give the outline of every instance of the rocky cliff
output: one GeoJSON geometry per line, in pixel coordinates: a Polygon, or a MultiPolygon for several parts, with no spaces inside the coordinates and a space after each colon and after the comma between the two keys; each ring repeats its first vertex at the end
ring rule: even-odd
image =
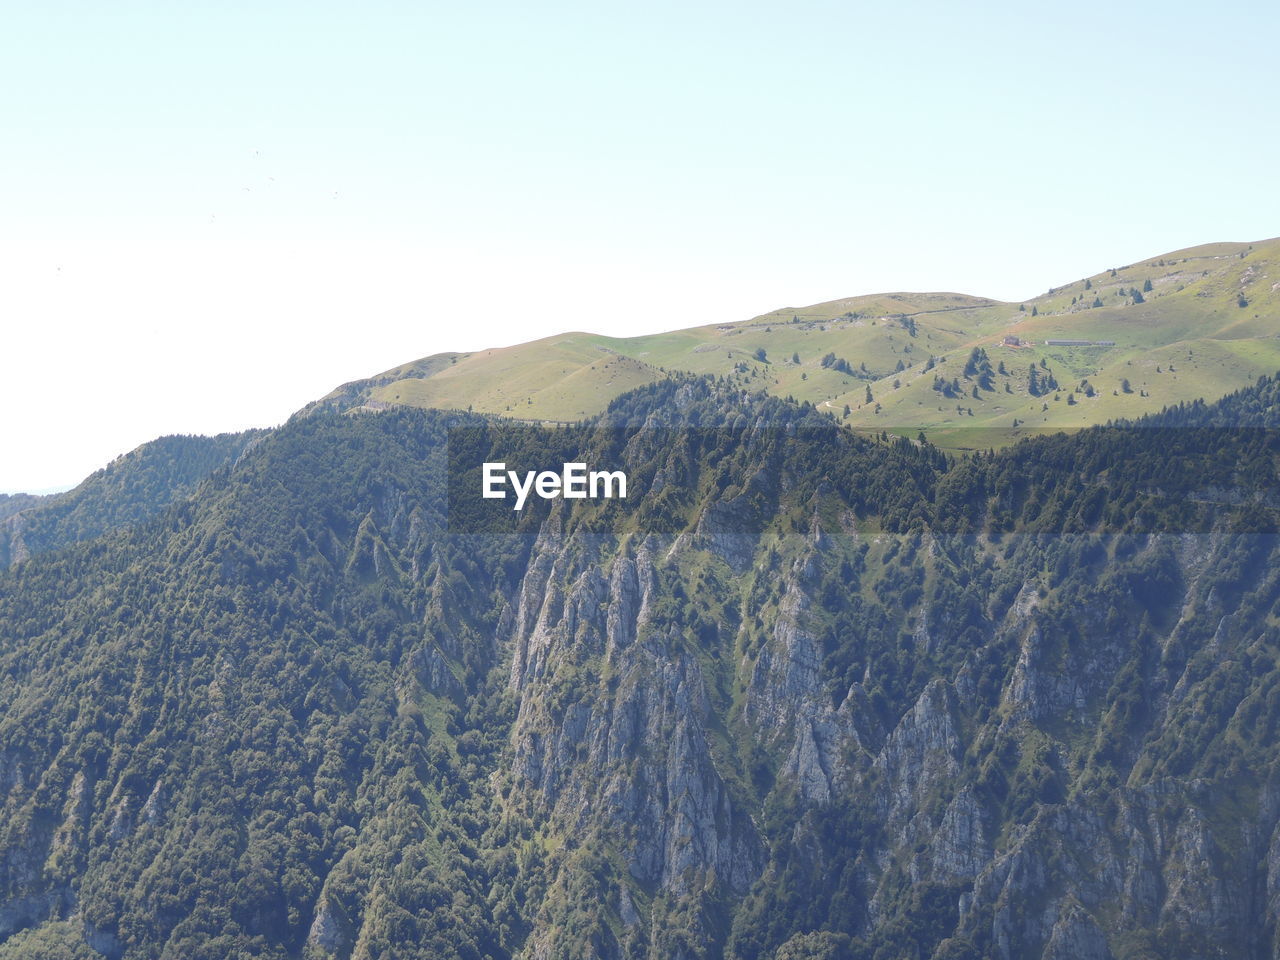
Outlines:
{"type": "MultiPolygon", "coordinates": [[[[628,451],[640,491],[634,509],[588,515],[552,505],[497,534],[449,524],[449,431],[488,428],[479,418],[414,411],[308,416],[272,433],[154,522],[20,563],[0,579],[0,956],[465,958],[1262,957],[1275,955],[1280,876],[1278,556],[1269,513],[1250,495],[1213,508],[1128,483],[1125,472],[1159,439],[1152,432],[1059,439],[961,462],[909,442],[852,438],[814,411],[692,380],[642,390],[578,433],[558,431],[548,443],[628,451]],[[1107,493],[1090,518],[1065,508],[1090,497],[1093,483],[1107,493]],[[1045,465],[1088,463],[1078,477],[1045,465]]],[[[1234,465],[1245,471],[1276,463],[1271,439],[1229,437],[1234,465]]],[[[1214,466],[1213,483],[1250,490],[1214,466]]]]}

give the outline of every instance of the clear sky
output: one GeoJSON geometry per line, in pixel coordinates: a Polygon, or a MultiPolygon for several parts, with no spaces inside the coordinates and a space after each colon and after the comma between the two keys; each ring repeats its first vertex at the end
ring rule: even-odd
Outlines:
{"type": "Polygon", "coordinates": [[[611,3],[164,3],[160,1],[6,4],[0,59],[0,492],[68,487],[118,454],[164,432],[207,433],[276,423],[335,385],[432,352],[506,344],[570,328],[624,334],[745,318],[778,307],[893,289],[945,289],[1016,300],[1097,270],[1210,240],[1256,240],[1280,234],[1279,3],[1152,3],[611,3]]]}

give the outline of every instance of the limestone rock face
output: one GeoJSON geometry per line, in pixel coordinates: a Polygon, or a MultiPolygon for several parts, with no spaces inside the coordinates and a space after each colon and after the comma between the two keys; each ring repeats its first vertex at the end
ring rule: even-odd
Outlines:
{"type": "Polygon", "coordinates": [[[635,838],[625,851],[628,873],[643,885],[682,894],[703,886],[712,875],[728,889],[743,893],[760,870],[759,840],[748,815],[734,804],[706,737],[713,720],[699,659],[680,639],[671,624],[652,624],[650,610],[656,580],[654,544],[647,544],[633,557],[620,557],[599,570],[565,555],[535,564],[521,597],[514,641],[518,654],[510,680],[519,704],[512,737],[514,772],[537,789],[550,814],[576,833],[598,829],[635,838]],[[579,683],[566,688],[560,679],[572,672],[579,683]],[[541,573],[567,586],[546,586],[541,573]],[[533,593],[533,584],[544,584],[540,595],[533,593]]]}
{"type": "MultiPolygon", "coordinates": [[[[967,942],[996,957],[1112,958],[1119,943],[1187,944],[1218,942],[1270,949],[1280,878],[1275,803],[1259,801],[1247,823],[1226,824],[1210,816],[1218,800],[1203,786],[1179,777],[1140,775],[1127,786],[1069,789],[1066,744],[1096,723],[1136,638],[1105,634],[1104,613],[1086,605],[1073,612],[1078,622],[1099,631],[1068,644],[1036,610],[1042,603],[1029,581],[984,630],[1014,653],[996,688],[981,679],[977,651],[961,655],[956,670],[928,680],[888,728],[858,681],[833,695],[819,590],[834,544],[812,537],[771,580],[771,607],[744,615],[734,637],[740,714],[718,692],[705,651],[691,646],[688,626],[671,621],[665,596],[690,557],[712,555],[724,563],[725,578],[738,585],[772,563],[758,541],[749,563],[696,536],[602,558],[587,551],[536,556],[520,597],[511,685],[520,705],[512,736],[514,771],[544,802],[549,816],[577,835],[618,835],[630,882],[679,902],[712,887],[733,898],[772,880],[768,840],[741,784],[749,760],[717,748],[716,729],[728,721],[742,724],[755,748],[775,762],[773,786],[815,813],[848,805],[872,812],[876,830],[859,855],[861,936],[870,944],[901,910],[901,882],[946,892],[956,913],[942,950],[967,942]],[[1222,850],[1241,843],[1265,875],[1265,892],[1223,858],[1222,850]],[[1013,817],[1009,811],[1033,768],[1039,784],[1013,817]]],[[[843,869],[812,821],[801,819],[792,831],[791,854],[817,873],[843,869]]],[[[927,656],[944,650],[949,626],[925,604],[911,642],[927,656]]],[[[634,930],[647,906],[624,887],[618,912],[634,930]]],[[[1195,574],[1208,563],[1203,549],[1190,553],[1185,603],[1192,603],[1195,574]]],[[[820,941],[796,935],[779,957],[820,941]]],[[[1206,945],[1196,956],[1229,955],[1206,945]]],[[[1138,758],[1135,740],[1119,749],[1138,758]]]]}

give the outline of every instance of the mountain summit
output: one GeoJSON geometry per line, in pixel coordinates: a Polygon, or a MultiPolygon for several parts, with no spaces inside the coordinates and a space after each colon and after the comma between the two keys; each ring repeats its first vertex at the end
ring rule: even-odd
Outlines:
{"type": "Polygon", "coordinates": [[[783,308],[750,320],[630,338],[570,333],[509,347],[428,357],[340,387],[320,402],[327,408],[394,405],[471,410],[520,419],[573,421],[597,413],[613,398],[633,388],[687,372],[721,376],[750,389],[811,402],[856,428],[914,436],[923,428],[936,443],[963,448],[967,429],[980,425],[1007,443],[1034,428],[1072,428],[1157,411],[1167,405],[1219,397],[1280,368],[1280,238],[1252,243],[1217,243],[1180,250],[1064,283],[1024,302],[1010,303],[949,293],[892,293],[783,308]],[[991,375],[977,380],[969,366],[977,350],[989,361],[991,375]],[[1050,377],[1057,388],[1040,389],[1050,377]]]}

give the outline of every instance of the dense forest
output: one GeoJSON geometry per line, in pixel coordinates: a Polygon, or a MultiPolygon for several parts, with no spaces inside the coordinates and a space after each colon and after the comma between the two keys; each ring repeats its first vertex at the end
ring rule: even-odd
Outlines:
{"type": "Polygon", "coordinates": [[[1270,957],[1280,948],[1280,574],[1276,487],[1280,382],[1270,377],[1217,403],[1179,406],[1142,421],[1032,438],[1004,450],[947,455],[916,438],[855,435],[818,410],[691,376],[638,389],[586,423],[545,430],[443,411],[317,412],[256,436],[174,439],[113,465],[55,511],[44,499],[0,519],[30,518],[0,584],[0,960],[19,958],[575,958],[749,960],[1270,957]],[[634,488],[624,503],[540,502],[517,515],[474,497],[470,472],[485,459],[557,465],[568,457],[626,467],[634,488]]]}
{"type": "Polygon", "coordinates": [[[251,444],[260,431],[213,436],[169,436],[156,439],[120,457],[65,494],[36,497],[26,495],[0,496],[0,567],[25,559],[31,555],[69,545],[155,517],[173,502],[189,497],[204,478],[218,466],[233,460],[251,444]]]}

